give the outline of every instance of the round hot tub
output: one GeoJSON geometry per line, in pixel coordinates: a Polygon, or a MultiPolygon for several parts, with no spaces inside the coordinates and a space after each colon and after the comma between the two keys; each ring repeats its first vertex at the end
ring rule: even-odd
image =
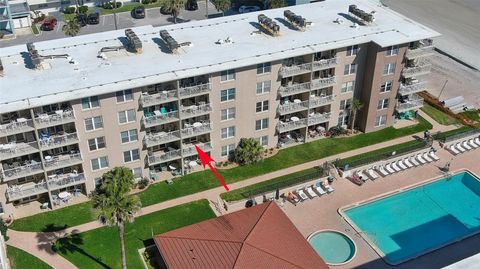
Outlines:
{"type": "Polygon", "coordinates": [[[345,264],[349,262],[355,257],[356,251],[356,246],[352,239],[343,233],[337,231],[331,230],[323,230],[315,232],[308,237],[307,240],[320,257],[329,265],[340,265],[345,264]]]}

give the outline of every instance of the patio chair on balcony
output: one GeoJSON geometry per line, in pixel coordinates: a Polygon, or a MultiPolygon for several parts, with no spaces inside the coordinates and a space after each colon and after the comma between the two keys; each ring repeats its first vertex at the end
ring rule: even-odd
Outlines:
{"type": "Polygon", "coordinates": [[[160,109],[160,111],[161,115],[165,117],[167,115],[167,111],[165,107],[163,105],[160,109]]]}

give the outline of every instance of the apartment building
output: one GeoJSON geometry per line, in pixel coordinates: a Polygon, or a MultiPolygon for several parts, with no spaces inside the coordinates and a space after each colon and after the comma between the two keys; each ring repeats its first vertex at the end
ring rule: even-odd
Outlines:
{"type": "Polygon", "coordinates": [[[349,107],[354,97],[359,99],[366,105],[358,114],[356,126],[367,133],[390,126],[423,104],[415,93],[425,88],[423,77],[430,69],[426,58],[432,51],[432,44],[427,39],[439,35],[434,31],[373,2],[333,0],[287,8],[304,19],[302,24],[283,17],[285,9],[262,11],[274,23],[258,24],[259,12],[159,27],[145,26],[126,31],[113,31],[6,48],[0,52],[2,66],[0,108],[0,155],[2,179],[0,201],[12,212],[17,205],[40,204],[51,207],[62,206],[65,201],[61,196],[85,197],[101,180],[102,174],[116,166],[130,167],[136,178],[147,177],[164,180],[200,169],[194,145],[199,146],[217,161],[226,161],[242,137],[254,137],[266,148],[289,146],[323,138],[327,130],[335,125],[346,126],[351,122],[349,107]],[[375,20],[365,21],[361,14],[339,15],[348,13],[351,4],[373,15],[375,20]]]}

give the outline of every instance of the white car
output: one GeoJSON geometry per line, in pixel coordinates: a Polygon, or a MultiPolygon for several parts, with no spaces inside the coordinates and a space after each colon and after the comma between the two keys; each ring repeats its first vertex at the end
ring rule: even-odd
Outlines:
{"type": "Polygon", "coordinates": [[[241,6],[239,9],[239,13],[246,13],[258,11],[260,10],[260,7],[256,6],[241,6]]]}

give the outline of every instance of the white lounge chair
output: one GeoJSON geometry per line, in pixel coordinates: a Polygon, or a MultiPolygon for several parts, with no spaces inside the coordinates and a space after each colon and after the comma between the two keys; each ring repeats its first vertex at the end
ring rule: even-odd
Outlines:
{"type": "Polygon", "coordinates": [[[475,143],[480,146],[480,138],[478,137],[477,136],[474,140],[475,143]]]}
{"type": "Polygon", "coordinates": [[[356,170],[354,174],[356,175],[364,181],[364,182],[368,180],[368,176],[367,176],[364,174],[363,174],[361,170],[358,170],[357,172],[356,170]]]}
{"type": "Polygon", "coordinates": [[[477,145],[474,141],[474,139],[470,139],[469,141],[468,139],[468,143],[473,147],[471,148],[475,148],[475,149],[479,147],[479,145],[477,145]]]}
{"type": "Polygon", "coordinates": [[[456,146],[456,147],[459,151],[463,153],[464,152],[466,152],[466,149],[462,147],[461,143],[457,143],[456,146]]]}
{"type": "Polygon", "coordinates": [[[461,152],[456,148],[454,144],[451,144],[448,148],[449,151],[456,155],[460,154],[461,152]]]}
{"type": "Polygon", "coordinates": [[[326,193],[330,193],[334,191],[334,188],[329,185],[331,184],[327,184],[323,185],[324,189],[328,192],[326,193]]]}
{"type": "Polygon", "coordinates": [[[433,159],[429,157],[428,153],[426,152],[422,155],[423,159],[424,159],[428,162],[433,162],[433,159]]]}
{"type": "Polygon", "coordinates": [[[321,187],[321,185],[320,181],[314,184],[316,185],[314,187],[317,192],[320,195],[318,196],[326,194],[325,190],[321,187]]]}
{"type": "Polygon", "coordinates": [[[405,170],[409,168],[404,164],[402,160],[398,160],[397,163],[398,166],[403,170],[405,170]]]}
{"type": "Polygon", "coordinates": [[[462,147],[463,147],[468,150],[472,150],[472,148],[467,141],[463,141],[462,143],[462,147]]]}
{"type": "Polygon", "coordinates": [[[374,171],[372,168],[368,168],[366,171],[370,178],[373,179],[377,179],[378,177],[378,176],[374,171]]]}
{"type": "Polygon", "coordinates": [[[303,201],[308,200],[308,196],[306,195],[302,189],[298,189],[296,192],[301,201],[303,201]]]}
{"type": "Polygon", "coordinates": [[[310,197],[311,198],[317,197],[317,195],[313,190],[311,186],[307,187],[309,188],[306,188],[307,193],[310,197]]]}
{"type": "Polygon", "coordinates": [[[396,171],[396,170],[393,169],[390,164],[386,164],[385,167],[386,171],[389,171],[387,172],[392,174],[397,172],[396,171]]]}
{"type": "Polygon", "coordinates": [[[380,167],[376,167],[376,169],[380,174],[381,175],[384,177],[389,175],[389,173],[385,170],[384,166],[378,166],[380,167]]]}
{"type": "Polygon", "coordinates": [[[408,158],[405,158],[403,161],[404,164],[409,168],[411,168],[415,166],[410,162],[408,158]]]}
{"type": "Polygon", "coordinates": [[[438,161],[440,159],[436,154],[434,151],[430,151],[429,156],[435,160],[436,161],[438,161]]]}
{"type": "Polygon", "coordinates": [[[418,163],[414,156],[411,156],[409,161],[415,166],[419,166],[421,164],[419,163],[418,163]]]}
{"type": "Polygon", "coordinates": [[[425,161],[421,155],[422,154],[418,154],[416,157],[416,158],[421,164],[425,164],[428,162],[426,161],[425,161]]]}
{"type": "Polygon", "coordinates": [[[397,166],[396,162],[392,162],[391,165],[391,166],[395,171],[399,172],[404,171],[398,166],[397,166]]]}

